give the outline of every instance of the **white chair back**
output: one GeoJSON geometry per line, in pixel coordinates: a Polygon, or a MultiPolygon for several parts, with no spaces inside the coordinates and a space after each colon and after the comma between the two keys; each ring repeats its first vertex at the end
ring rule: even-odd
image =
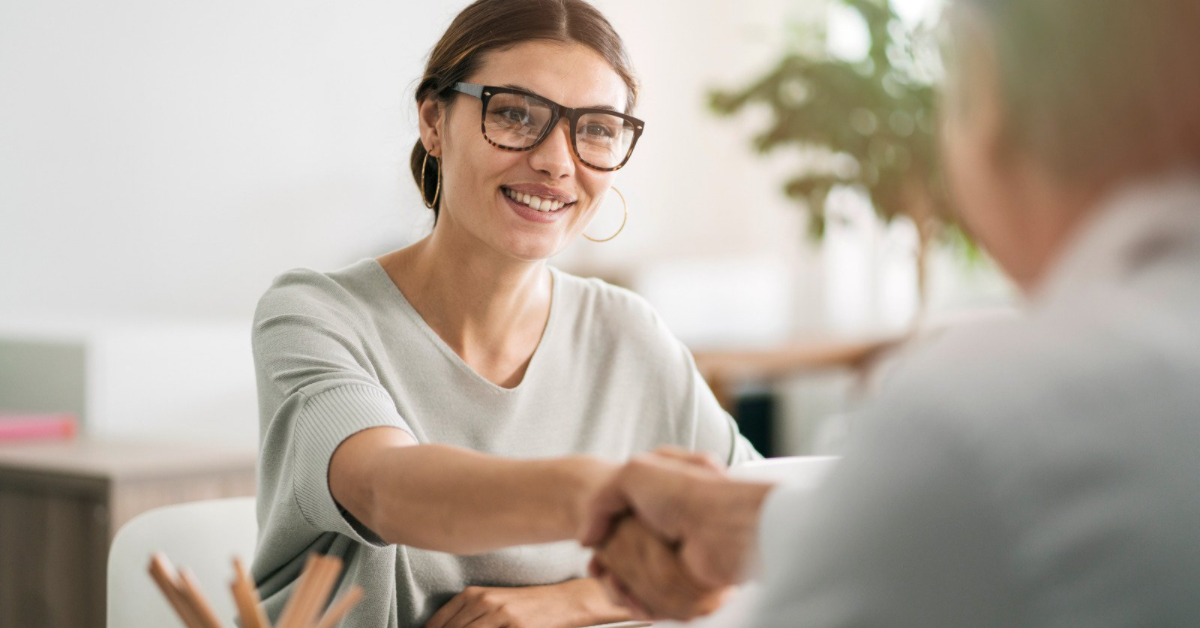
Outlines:
{"type": "Polygon", "coordinates": [[[257,530],[254,497],[243,497],[193,502],[159,508],[137,516],[119,530],[110,549],[107,574],[107,624],[109,628],[162,628],[183,626],[149,575],[147,567],[154,552],[163,552],[177,568],[186,567],[194,573],[207,599],[225,624],[232,626],[236,611],[229,585],[233,577],[232,557],[240,557],[248,566],[255,550],[257,530]]]}

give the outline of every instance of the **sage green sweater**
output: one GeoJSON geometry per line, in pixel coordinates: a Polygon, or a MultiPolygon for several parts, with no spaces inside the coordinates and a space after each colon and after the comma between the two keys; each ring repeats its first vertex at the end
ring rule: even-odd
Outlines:
{"type": "Polygon", "coordinates": [[[351,517],[331,496],[326,476],[332,453],[345,438],[368,427],[391,426],[408,431],[421,443],[442,443],[509,458],[545,458],[584,453],[617,462],[667,443],[703,451],[732,464],[758,457],[697,374],[691,355],[643,300],[627,290],[554,270],[549,321],[521,384],[511,390],[496,386],[473,371],[427,325],[375,260],[365,259],[334,272],[295,270],[279,275],[258,303],[252,335],[260,413],[260,442],[258,506],[259,539],[252,572],[270,616],[276,619],[291,593],[309,551],[340,556],[346,565],[335,596],[355,582],[365,589],[364,599],[340,625],[353,628],[421,627],[439,607],[468,586],[516,586],[554,583],[585,576],[588,552],[572,541],[514,548],[465,557],[386,543],[351,517]]]}

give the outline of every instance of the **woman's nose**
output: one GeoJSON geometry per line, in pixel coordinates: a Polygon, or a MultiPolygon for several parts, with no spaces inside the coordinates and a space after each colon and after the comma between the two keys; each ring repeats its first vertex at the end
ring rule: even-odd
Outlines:
{"type": "Polygon", "coordinates": [[[531,166],[536,170],[547,173],[552,179],[558,179],[573,173],[575,166],[570,141],[570,122],[564,118],[559,120],[544,141],[533,150],[530,159],[531,166]]]}

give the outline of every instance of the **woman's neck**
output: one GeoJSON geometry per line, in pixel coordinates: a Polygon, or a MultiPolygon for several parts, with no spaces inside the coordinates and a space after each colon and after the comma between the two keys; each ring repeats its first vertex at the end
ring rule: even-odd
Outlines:
{"type": "Polygon", "coordinates": [[[529,262],[505,257],[479,242],[465,243],[459,242],[465,234],[451,234],[448,229],[435,229],[434,233],[411,246],[383,256],[379,261],[405,297],[434,331],[469,364],[475,356],[489,362],[505,354],[533,353],[549,315],[552,281],[544,261],[529,262]]]}

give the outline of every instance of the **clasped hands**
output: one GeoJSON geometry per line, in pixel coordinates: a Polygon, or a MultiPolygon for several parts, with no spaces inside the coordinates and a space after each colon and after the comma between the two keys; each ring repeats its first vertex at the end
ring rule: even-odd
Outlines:
{"type": "Polygon", "coordinates": [[[652,454],[635,457],[589,500],[580,536],[581,543],[596,550],[589,571],[604,584],[611,598],[628,608],[637,618],[686,620],[713,612],[725,601],[734,586],[746,579],[755,555],[759,510],[772,485],[729,480],[721,467],[706,456],[674,448],[661,448],[652,454]]]}

